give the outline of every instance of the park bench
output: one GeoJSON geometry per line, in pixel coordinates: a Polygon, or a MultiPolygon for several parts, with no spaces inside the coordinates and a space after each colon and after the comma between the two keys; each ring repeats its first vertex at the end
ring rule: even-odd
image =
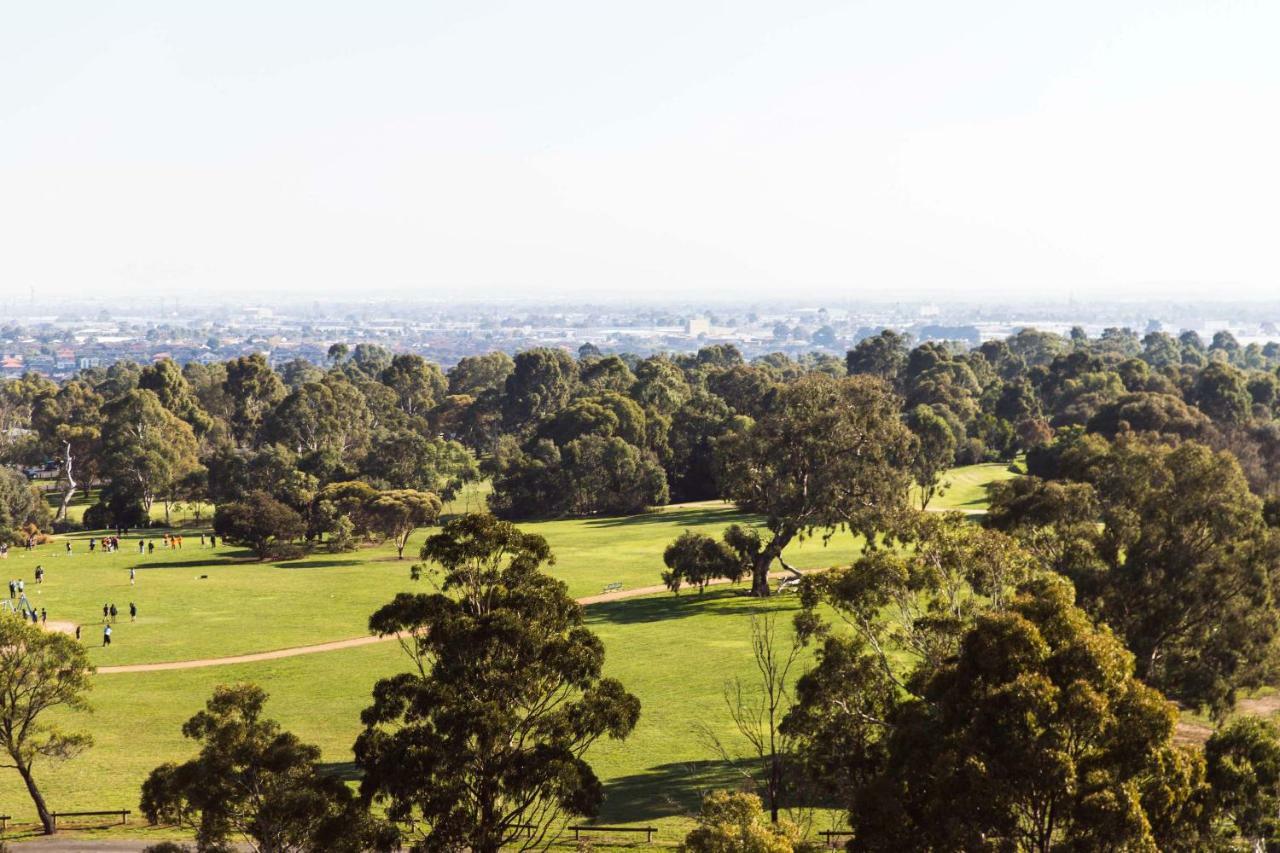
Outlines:
{"type": "Polygon", "coordinates": [[[651,843],[653,834],[658,829],[654,827],[623,827],[589,826],[574,825],[569,827],[574,833],[575,842],[580,840],[580,833],[585,832],[608,833],[612,834],[625,833],[642,833],[646,835],[645,843],[651,843]]]}
{"type": "Polygon", "coordinates": [[[623,589],[623,584],[619,582],[614,582],[608,584],[603,587],[603,594],[618,592],[623,589]]]}
{"type": "Polygon", "coordinates": [[[113,816],[118,815],[121,819],[122,825],[128,823],[128,816],[132,812],[127,809],[112,809],[114,810],[94,811],[52,812],[53,823],[56,829],[59,818],[76,817],[113,816]]]}
{"type": "Polygon", "coordinates": [[[8,815],[0,815],[0,832],[7,830],[7,825],[8,821],[12,820],[12,816],[8,815]]]}
{"type": "Polygon", "coordinates": [[[825,845],[830,848],[834,848],[838,846],[834,841],[835,838],[844,837],[849,837],[854,834],[850,831],[844,831],[826,830],[818,833],[818,834],[824,838],[825,845]]]}

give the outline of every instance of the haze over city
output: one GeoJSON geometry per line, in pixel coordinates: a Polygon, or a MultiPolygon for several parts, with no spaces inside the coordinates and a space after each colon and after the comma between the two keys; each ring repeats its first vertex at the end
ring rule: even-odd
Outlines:
{"type": "Polygon", "coordinates": [[[1273,293],[1280,262],[1270,244],[1280,223],[1273,200],[1280,194],[1277,33],[1280,7],[1258,2],[1073,3],[651,3],[628,5],[560,1],[547,3],[344,4],[9,4],[0,43],[0,295],[115,298],[375,297],[460,301],[480,299],[959,298],[1261,298],[1273,293]]]}

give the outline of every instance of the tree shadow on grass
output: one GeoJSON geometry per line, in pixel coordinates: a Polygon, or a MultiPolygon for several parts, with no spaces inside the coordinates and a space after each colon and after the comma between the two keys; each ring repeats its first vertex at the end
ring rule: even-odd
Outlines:
{"type": "Polygon", "coordinates": [[[155,569],[172,569],[210,567],[226,567],[249,564],[245,561],[252,561],[257,557],[249,550],[228,552],[224,556],[181,561],[173,560],[149,560],[145,557],[138,558],[142,561],[133,567],[140,571],[155,569]]]}
{"type": "Polygon", "coordinates": [[[339,559],[320,559],[318,560],[297,560],[272,564],[275,568],[288,569],[306,569],[317,568],[350,567],[358,565],[360,561],[339,559]]]}
{"type": "MultiPolygon", "coordinates": [[[[681,816],[695,816],[705,795],[715,790],[753,790],[753,779],[763,779],[762,767],[751,768],[759,762],[747,758],[733,763],[722,760],[706,760],[665,764],[650,768],[642,773],[617,778],[604,783],[605,798],[597,823],[629,823],[681,816]]],[[[782,796],[781,805],[783,809],[839,809],[841,804],[813,794],[794,791],[782,796]]]]}
{"type": "Polygon", "coordinates": [[[743,780],[742,774],[722,760],[669,763],[652,767],[641,773],[609,780],[604,786],[604,802],[596,822],[606,824],[639,822],[677,816],[694,815],[698,812],[702,797],[711,790],[740,787],[743,780]]]}
{"type": "Polygon", "coordinates": [[[591,604],[586,607],[587,623],[606,622],[617,624],[635,624],[665,621],[693,616],[710,615],[737,616],[775,611],[793,611],[798,605],[798,599],[795,595],[773,596],[768,599],[753,598],[748,593],[749,587],[745,581],[741,586],[733,588],[713,588],[700,595],[696,592],[685,592],[680,595],[659,595],[591,604]]]}
{"type": "Polygon", "coordinates": [[[582,522],[587,527],[613,527],[632,526],[657,523],[676,526],[683,524],[730,524],[736,522],[752,522],[756,517],[742,512],[733,507],[710,509],[679,510],[664,512],[655,512],[629,516],[591,519],[582,522]]]}
{"type": "Polygon", "coordinates": [[[318,770],[322,775],[334,777],[345,783],[359,782],[364,776],[352,760],[345,762],[336,762],[322,763],[318,765],[318,770]]]}

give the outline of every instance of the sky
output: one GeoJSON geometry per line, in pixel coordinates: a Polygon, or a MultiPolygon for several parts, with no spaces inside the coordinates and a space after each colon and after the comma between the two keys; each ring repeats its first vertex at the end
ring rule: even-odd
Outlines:
{"type": "Polygon", "coordinates": [[[122,301],[175,296],[475,299],[861,298],[1274,298],[1280,278],[1280,50],[1280,3],[1170,0],[789,2],[742,0],[355,2],[27,2],[0,0],[0,296],[111,297],[122,301]]]}

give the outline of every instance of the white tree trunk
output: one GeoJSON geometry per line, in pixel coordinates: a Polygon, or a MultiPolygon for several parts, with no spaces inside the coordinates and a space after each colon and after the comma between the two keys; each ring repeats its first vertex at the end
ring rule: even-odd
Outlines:
{"type": "Polygon", "coordinates": [[[68,507],[78,486],[73,475],[73,458],[70,441],[66,441],[64,445],[64,470],[67,483],[67,487],[57,516],[59,520],[66,520],[68,507]]]}

